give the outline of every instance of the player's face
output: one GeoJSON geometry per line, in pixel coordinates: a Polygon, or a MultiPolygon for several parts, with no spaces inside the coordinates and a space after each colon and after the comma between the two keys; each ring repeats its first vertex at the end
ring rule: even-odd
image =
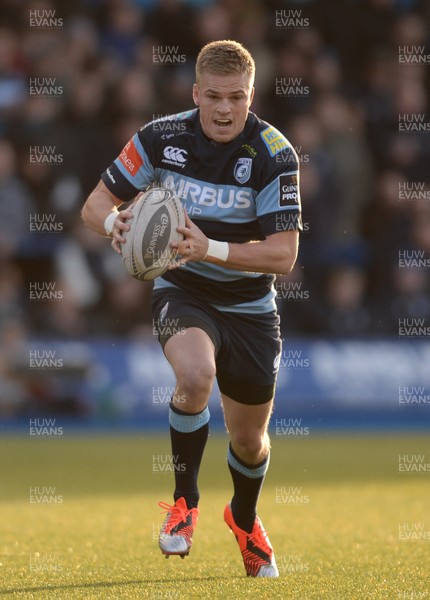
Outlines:
{"type": "Polygon", "coordinates": [[[254,93],[251,79],[247,74],[237,73],[226,75],[219,75],[204,71],[201,75],[199,83],[194,84],[193,93],[193,98],[196,104],[200,109],[200,121],[204,134],[214,141],[226,143],[237,137],[243,131],[254,93]]]}

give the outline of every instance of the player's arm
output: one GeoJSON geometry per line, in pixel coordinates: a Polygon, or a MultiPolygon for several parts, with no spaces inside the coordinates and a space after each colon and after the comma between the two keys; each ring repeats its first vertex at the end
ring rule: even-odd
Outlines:
{"type": "Polygon", "coordinates": [[[289,274],[295,263],[298,254],[299,232],[295,230],[277,232],[267,236],[265,240],[246,243],[238,243],[216,242],[209,240],[196,224],[186,215],[186,227],[177,227],[178,231],[184,235],[184,241],[171,243],[172,247],[178,250],[180,258],[175,266],[191,261],[203,261],[238,270],[263,273],[289,274]]]}
{"type": "Polygon", "coordinates": [[[272,136],[265,144],[270,151],[270,158],[266,157],[259,191],[255,199],[256,215],[264,240],[245,243],[224,242],[208,239],[187,215],[185,228],[177,228],[184,236],[184,240],[171,246],[178,250],[179,259],[174,266],[191,261],[204,261],[236,270],[260,273],[289,274],[295,263],[298,251],[299,230],[302,230],[299,179],[299,161],[296,152],[282,134],[270,126],[266,132],[272,136]],[[278,145],[272,147],[272,137],[278,145]],[[283,158],[277,161],[274,157],[283,158]]]}
{"type": "Polygon", "coordinates": [[[269,235],[266,239],[262,241],[239,244],[240,243],[228,243],[228,257],[226,262],[208,255],[205,259],[206,262],[222,265],[232,269],[262,273],[271,273],[284,275],[288,275],[293,268],[297,258],[299,241],[299,231],[284,231],[269,235]]]}
{"type": "Polygon", "coordinates": [[[122,236],[122,232],[129,231],[129,226],[125,221],[133,216],[130,210],[125,210],[118,212],[117,208],[123,204],[123,201],[110,192],[101,179],[95,189],[91,192],[82,209],[81,214],[83,220],[86,225],[101,235],[108,236],[113,238],[112,245],[115,250],[120,253],[119,243],[123,243],[125,240],[122,236]]]}
{"type": "MultiPolygon", "coordinates": [[[[134,217],[130,210],[123,210],[118,212],[117,208],[136,197],[139,192],[147,188],[155,179],[155,174],[151,161],[144,148],[138,132],[128,141],[115,161],[102,175],[99,183],[89,196],[82,210],[82,218],[86,225],[98,233],[112,238],[112,247],[116,252],[121,253],[120,245],[126,241],[122,234],[131,228],[125,221],[134,217]]],[[[151,131],[148,127],[146,134],[151,131]]]]}

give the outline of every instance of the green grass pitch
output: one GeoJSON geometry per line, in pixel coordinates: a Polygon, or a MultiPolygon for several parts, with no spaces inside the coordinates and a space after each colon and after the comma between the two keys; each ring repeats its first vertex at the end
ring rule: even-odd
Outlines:
{"type": "Polygon", "coordinates": [[[182,560],[175,556],[167,560],[159,553],[156,538],[163,517],[157,504],[159,500],[170,501],[173,483],[167,435],[68,437],[66,428],[62,438],[3,438],[0,442],[0,598],[111,599],[214,599],[365,599],[430,598],[430,470],[399,472],[399,454],[416,465],[430,463],[430,440],[425,436],[338,435],[314,435],[298,438],[272,438],[272,462],[259,503],[259,513],[274,545],[281,576],[275,580],[246,578],[235,538],[223,522],[223,509],[232,492],[225,460],[227,438],[221,434],[209,437],[200,478],[200,518],[190,556],[182,560]]]}

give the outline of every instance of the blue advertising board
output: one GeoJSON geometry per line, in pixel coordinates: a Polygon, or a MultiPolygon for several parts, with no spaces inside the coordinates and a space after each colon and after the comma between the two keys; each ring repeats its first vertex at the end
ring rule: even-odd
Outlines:
{"type": "MultiPolygon", "coordinates": [[[[284,344],[280,365],[272,426],[287,427],[294,423],[296,427],[377,426],[392,425],[430,427],[430,342],[425,340],[396,341],[390,340],[341,340],[337,341],[292,339],[284,344]]],[[[0,398],[0,419],[4,422],[13,417],[34,417],[55,414],[73,418],[84,423],[160,428],[167,425],[168,405],[174,390],[175,377],[155,338],[136,341],[110,340],[74,342],[59,342],[35,340],[30,347],[19,376],[25,399],[20,399],[13,381],[3,380],[0,398]],[[15,394],[16,411],[6,410],[12,389],[15,394]],[[78,411],[66,410],[67,401],[78,411]],[[47,395],[55,400],[47,403],[47,395]]],[[[211,427],[223,427],[219,390],[215,383],[210,403],[211,427]]]]}

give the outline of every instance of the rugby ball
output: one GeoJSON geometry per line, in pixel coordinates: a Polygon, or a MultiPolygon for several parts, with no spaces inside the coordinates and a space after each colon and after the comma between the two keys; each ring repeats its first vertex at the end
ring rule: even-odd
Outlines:
{"type": "Polygon", "coordinates": [[[129,219],[130,230],[124,234],[125,243],[121,244],[121,250],[123,263],[127,271],[135,278],[139,280],[152,280],[166,272],[172,261],[176,258],[177,252],[170,247],[170,243],[174,241],[181,241],[184,237],[175,230],[179,226],[185,226],[185,219],[183,207],[178,197],[173,190],[161,187],[153,187],[137,196],[130,208],[134,218],[129,219]]]}

